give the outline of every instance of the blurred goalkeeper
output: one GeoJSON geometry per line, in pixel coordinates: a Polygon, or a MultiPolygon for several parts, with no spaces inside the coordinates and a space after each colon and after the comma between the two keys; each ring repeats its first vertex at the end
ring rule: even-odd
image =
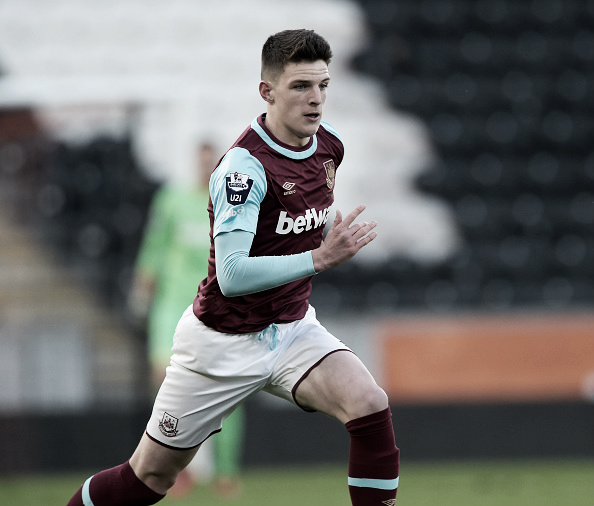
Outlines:
{"type": "Polygon", "coordinates": [[[170,366],[156,399],[145,433],[129,462],[90,477],[68,503],[72,506],[138,506],[154,504],[162,499],[206,439],[220,430],[224,419],[259,389],[288,400],[305,410],[326,413],[344,424],[350,435],[348,484],[353,506],[394,506],[398,483],[399,461],[387,396],[353,352],[320,324],[308,302],[313,276],[344,263],[376,237],[376,222],[357,221],[365,206],[359,206],[344,217],[339,211],[325,239],[322,234],[334,196],[335,173],[343,158],[344,147],[336,131],[321,119],[330,78],[328,67],[333,53],[325,39],[310,30],[290,30],[271,35],[263,45],[260,94],[267,104],[267,113],[255,118],[215,168],[209,181],[211,241],[208,275],[200,284],[197,297],[181,318],[176,329],[170,366]]]}

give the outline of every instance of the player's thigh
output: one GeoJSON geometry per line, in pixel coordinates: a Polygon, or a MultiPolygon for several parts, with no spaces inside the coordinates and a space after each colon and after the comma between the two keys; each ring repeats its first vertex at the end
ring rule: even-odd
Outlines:
{"type": "Polygon", "coordinates": [[[371,374],[360,360],[354,353],[346,351],[340,351],[329,355],[312,370],[296,389],[295,398],[299,405],[328,414],[345,423],[351,420],[385,409],[388,405],[388,400],[386,394],[377,384],[371,374]]]}
{"type": "Polygon", "coordinates": [[[279,325],[278,346],[275,351],[276,355],[270,380],[264,391],[294,403],[308,411],[308,407],[299,403],[295,396],[299,386],[320,363],[327,357],[340,351],[352,352],[347,346],[324,328],[316,318],[315,309],[310,306],[304,318],[293,323],[279,325]]]}
{"type": "Polygon", "coordinates": [[[269,373],[267,364],[270,350],[267,344],[259,341],[256,334],[229,335],[217,332],[207,327],[194,316],[190,306],[179,321],[174,337],[173,354],[163,382],[155,399],[151,416],[148,422],[146,431],[150,438],[169,448],[186,450],[199,445],[213,434],[221,430],[222,423],[243,401],[266,385],[269,373]]]}

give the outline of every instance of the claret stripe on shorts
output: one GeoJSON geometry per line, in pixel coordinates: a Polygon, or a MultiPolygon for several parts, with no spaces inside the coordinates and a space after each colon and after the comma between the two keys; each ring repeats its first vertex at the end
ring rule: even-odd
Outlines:
{"type": "Polygon", "coordinates": [[[372,488],[384,490],[393,490],[399,487],[398,486],[399,478],[391,479],[376,479],[358,478],[354,478],[348,477],[348,485],[350,486],[372,488]]]}

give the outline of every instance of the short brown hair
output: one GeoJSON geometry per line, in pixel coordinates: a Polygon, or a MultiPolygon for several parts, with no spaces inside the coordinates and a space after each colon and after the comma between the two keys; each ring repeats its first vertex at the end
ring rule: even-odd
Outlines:
{"type": "Polygon", "coordinates": [[[261,78],[276,79],[283,71],[287,63],[313,62],[318,60],[322,60],[329,64],[332,57],[332,52],[330,46],[326,40],[312,30],[300,29],[282,31],[270,36],[263,45],[262,52],[261,78]]]}

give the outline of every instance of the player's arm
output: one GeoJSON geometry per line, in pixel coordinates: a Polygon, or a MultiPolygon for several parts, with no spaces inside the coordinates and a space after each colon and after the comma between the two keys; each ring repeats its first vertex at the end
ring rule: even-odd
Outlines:
{"type": "Polygon", "coordinates": [[[312,255],[311,251],[283,256],[268,256],[248,257],[254,235],[250,232],[235,230],[220,234],[215,237],[215,242],[217,277],[222,292],[225,296],[232,297],[254,293],[276,287],[315,274],[312,255]]]}
{"type": "Polygon", "coordinates": [[[213,203],[214,215],[213,236],[214,236],[217,279],[222,292],[226,296],[236,296],[250,294],[279,286],[315,274],[311,251],[293,255],[249,257],[249,253],[257,227],[260,205],[267,191],[265,172],[258,160],[254,158],[244,149],[234,148],[224,158],[211,177],[209,188],[213,203]]]}
{"type": "Polygon", "coordinates": [[[162,270],[163,263],[167,256],[167,248],[170,243],[169,237],[171,228],[169,214],[169,191],[167,187],[161,187],[156,194],[151,204],[149,221],[145,229],[138,255],[136,260],[133,278],[127,301],[127,307],[131,314],[140,319],[146,318],[158,286],[159,280],[159,274],[162,270]]]}
{"type": "Polygon", "coordinates": [[[354,219],[366,208],[362,204],[343,219],[339,210],[331,228],[321,246],[314,250],[286,256],[266,256],[250,257],[249,253],[253,239],[253,233],[240,230],[219,234],[215,238],[217,276],[222,293],[230,297],[254,293],[279,286],[317,273],[345,262],[353,256],[364,246],[373,240],[377,234],[370,231],[377,225],[375,221],[353,224],[354,219]]]}
{"type": "Polygon", "coordinates": [[[148,223],[145,229],[137,258],[135,267],[137,272],[141,273],[147,277],[157,278],[159,273],[162,269],[163,263],[166,257],[166,253],[167,249],[170,244],[172,226],[169,208],[170,196],[170,189],[166,186],[162,186],[156,193],[151,204],[148,223]]]}

